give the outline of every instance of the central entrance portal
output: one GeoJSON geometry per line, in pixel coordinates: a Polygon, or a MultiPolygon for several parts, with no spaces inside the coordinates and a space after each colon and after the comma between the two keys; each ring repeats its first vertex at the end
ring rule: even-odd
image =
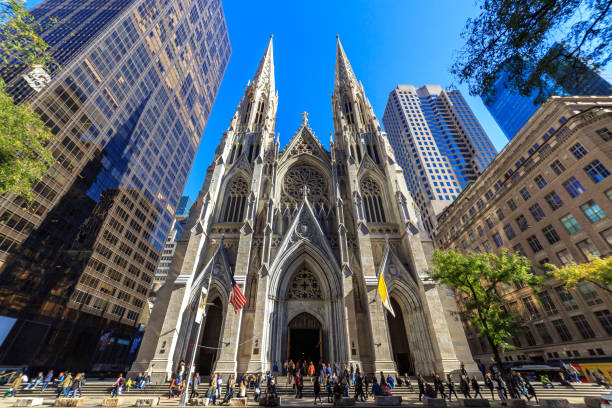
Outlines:
{"type": "Polygon", "coordinates": [[[323,359],[322,340],[322,330],[320,322],[312,315],[304,312],[298,315],[289,323],[288,329],[288,358],[294,361],[301,360],[312,361],[315,363],[323,359]]]}

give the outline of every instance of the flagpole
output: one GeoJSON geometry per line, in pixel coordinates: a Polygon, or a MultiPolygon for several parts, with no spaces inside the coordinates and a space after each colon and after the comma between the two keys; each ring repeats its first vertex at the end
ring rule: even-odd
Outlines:
{"type": "MultiPolygon", "coordinates": [[[[202,317],[199,323],[194,319],[194,323],[197,324],[197,329],[195,341],[193,344],[193,348],[191,348],[191,355],[189,361],[189,365],[187,371],[189,376],[186,378],[185,387],[183,394],[181,395],[180,406],[185,406],[188,401],[189,385],[189,381],[192,379],[194,371],[195,359],[197,353],[201,331],[202,322],[204,318],[206,309],[207,302],[204,302],[204,309],[202,317]]],[[[210,290],[210,286],[212,279],[212,270],[211,272],[207,287],[206,297],[208,298],[208,295],[210,290]]],[[[198,308],[201,301],[202,294],[200,293],[198,308]]],[[[190,334],[190,338],[193,331],[193,326],[190,334]]],[[[198,312],[196,309],[196,317],[198,312]]],[[[188,350],[190,345],[188,342],[188,350]]]]}

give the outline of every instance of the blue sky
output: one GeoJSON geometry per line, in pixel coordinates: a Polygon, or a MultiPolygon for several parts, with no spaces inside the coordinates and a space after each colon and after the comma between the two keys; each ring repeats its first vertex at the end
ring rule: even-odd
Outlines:
{"type": "MultiPolygon", "coordinates": [[[[279,95],[276,130],[280,134],[281,146],[285,145],[298,129],[303,111],[309,112],[309,123],[321,141],[328,147],[329,133],[333,131],[331,101],[334,76],[336,34],[339,35],[356,75],[363,84],[377,116],[381,121],[389,93],[398,84],[438,84],[444,87],[454,85],[454,80],[449,73],[453,53],[462,46],[460,34],[467,18],[477,15],[478,9],[474,0],[443,0],[420,1],[413,0],[291,1],[265,1],[222,0],[232,47],[232,55],[213,108],[184,192],[195,200],[202,185],[206,169],[213,159],[214,151],[240,100],[247,82],[254,74],[267,44],[270,34],[274,34],[274,49],[276,84],[279,95]]],[[[498,151],[506,144],[507,140],[480,100],[469,96],[465,87],[459,87],[498,151]]],[[[37,4],[39,0],[29,0],[28,7],[37,4]]]]}

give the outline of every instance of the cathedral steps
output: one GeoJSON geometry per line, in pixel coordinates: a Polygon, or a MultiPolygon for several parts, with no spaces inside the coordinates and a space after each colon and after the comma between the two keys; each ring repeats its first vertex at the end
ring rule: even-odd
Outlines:
{"type": "MultiPolygon", "coordinates": [[[[607,390],[603,387],[591,383],[581,384],[573,384],[576,390],[556,384],[554,389],[545,389],[540,383],[532,382],[539,398],[570,398],[574,400],[589,396],[598,396],[612,392],[612,390],[607,390]]],[[[124,392],[120,397],[122,406],[132,406],[137,398],[159,398],[159,406],[177,406],[179,402],[178,398],[168,399],[168,384],[151,384],[143,390],[132,389],[128,392],[124,392]]],[[[303,400],[294,399],[295,392],[292,386],[287,384],[284,378],[279,380],[277,387],[277,393],[291,401],[290,405],[310,405],[314,397],[313,387],[308,379],[304,382],[303,395],[303,400]]],[[[82,396],[87,400],[100,400],[110,396],[112,381],[89,380],[82,390],[82,396]]],[[[48,388],[44,393],[40,393],[40,386],[35,390],[19,390],[16,398],[31,397],[43,397],[46,404],[54,402],[57,392],[55,388],[48,388]]],[[[393,395],[401,395],[405,401],[418,400],[418,390],[415,385],[415,393],[403,385],[392,390],[393,395]]],[[[490,392],[482,385],[481,389],[484,396],[490,398],[490,392]]],[[[206,392],[207,387],[204,383],[198,388],[201,394],[206,392]]],[[[327,401],[327,392],[323,386],[322,395],[323,402],[327,401]]],[[[1,396],[8,390],[9,386],[5,385],[0,388],[1,396]]],[[[251,401],[253,394],[252,389],[247,393],[251,401]]],[[[456,384],[457,394],[461,395],[458,389],[458,384],[456,384]]],[[[350,394],[354,394],[352,388],[350,394]]],[[[495,400],[499,400],[496,394],[495,400]]]]}

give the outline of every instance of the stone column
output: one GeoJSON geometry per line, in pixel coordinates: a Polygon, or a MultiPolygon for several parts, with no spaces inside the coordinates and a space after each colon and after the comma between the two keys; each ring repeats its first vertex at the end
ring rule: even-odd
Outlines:
{"type": "Polygon", "coordinates": [[[347,346],[349,362],[351,362],[355,365],[361,365],[361,361],[359,351],[359,340],[357,328],[357,316],[355,306],[353,278],[352,274],[348,276],[343,275],[344,279],[343,285],[344,295],[345,318],[347,337],[347,346]],[[353,354],[353,350],[355,350],[355,354],[353,354]]]}
{"type": "MultiPolygon", "coordinates": [[[[224,323],[222,331],[221,342],[221,350],[214,371],[224,374],[235,374],[237,369],[238,343],[240,338],[240,334],[242,311],[236,314],[233,307],[229,302],[225,314],[224,323]]],[[[235,280],[244,292],[244,278],[240,279],[236,276],[235,280]]]]}
{"type": "Polygon", "coordinates": [[[256,301],[254,313],[253,334],[253,338],[250,344],[252,344],[251,357],[246,368],[248,372],[265,372],[267,362],[265,361],[265,357],[269,348],[269,336],[264,332],[264,328],[268,325],[265,323],[267,312],[266,314],[268,276],[259,276],[257,290],[256,301]],[[258,352],[258,354],[254,354],[254,350],[258,352]],[[254,347],[256,343],[258,347],[254,347]]]}

